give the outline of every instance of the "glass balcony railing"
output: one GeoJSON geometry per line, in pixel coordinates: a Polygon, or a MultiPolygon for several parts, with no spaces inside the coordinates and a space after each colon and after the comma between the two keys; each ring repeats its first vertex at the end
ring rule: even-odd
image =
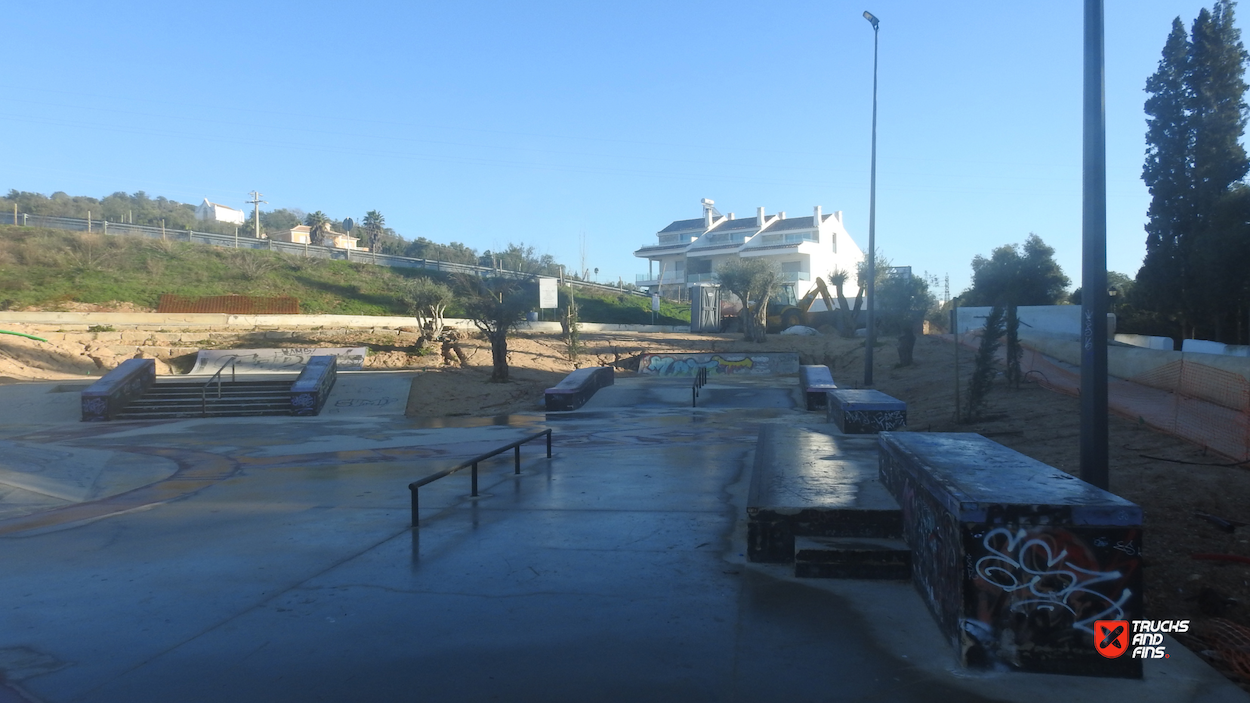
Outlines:
{"type": "Polygon", "coordinates": [[[659,281],[659,273],[645,274],[636,274],[636,283],[653,282],[667,284],[673,284],[685,282],[685,276],[683,271],[672,272],[666,271],[664,274],[663,281],[659,281]]]}
{"type": "Polygon", "coordinates": [[[789,282],[806,281],[812,280],[810,272],[798,271],[800,272],[782,272],[782,280],[789,282]]]}

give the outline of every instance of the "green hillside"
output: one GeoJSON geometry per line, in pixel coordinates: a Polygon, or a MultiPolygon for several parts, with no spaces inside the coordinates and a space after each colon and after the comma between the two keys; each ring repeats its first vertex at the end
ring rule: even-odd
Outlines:
{"type": "MultiPolygon", "coordinates": [[[[104,304],[124,301],[154,310],[162,293],[189,296],[230,295],[297,297],[302,313],[319,314],[408,315],[410,310],[403,296],[411,281],[419,277],[444,278],[435,272],[387,267],[337,260],[316,259],[269,251],[225,248],[196,244],[0,225],[0,309],[42,308],[51,310],[70,302],[104,304]]],[[[641,297],[576,291],[583,322],[650,323],[649,300],[641,297]]],[[[689,307],[668,305],[657,318],[658,324],[684,324],[689,322],[689,307]]],[[[453,317],[460,313],[455,303],[446,312],[453,317]]]]}

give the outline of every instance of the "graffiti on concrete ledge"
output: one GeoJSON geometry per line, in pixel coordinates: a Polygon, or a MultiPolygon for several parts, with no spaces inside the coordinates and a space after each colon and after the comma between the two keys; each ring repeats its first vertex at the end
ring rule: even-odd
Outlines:
{"type": "Polygon", "coordinates": [[[872,431],[870,432],[890,431],[906,427],[906,411],[858,410],[846,410],[844,420],[846,427],[854,427],[858,432],[872,431]]]}
{"type": "Polygon", "coordinates": [[[744,354],[740,353],[666,353],[662,354],[646,354],[640,359],[639,374],[667,376],[692,376],[700,369],[706,369],[711,374],[734,375],[768,375],[798,373],[798,355],[793,353],[744,354]]]}
{"type": "Polygon", "coordinates": [[[1005,604],[1011,612],[1029,615],[1035,610],[1066,611],[1064,618],[1070,617],[1072,627],[1092,634],[1094,621],[1105,619],[1124,619],[1125,606],[1134,592],[1127,588],[1116,589],[1098,585],[1120,583],[1126,574],[1117,569],[1100,570],[1098,561],[1079,538],[1065,530],[1054,528],[1029,532],[1022,528],[1014,530],[999,527],[989,531],[981,541],[986,553],[976,561],[976,574],[985,584],[996,587],[1009,596],[1005,604]]]}

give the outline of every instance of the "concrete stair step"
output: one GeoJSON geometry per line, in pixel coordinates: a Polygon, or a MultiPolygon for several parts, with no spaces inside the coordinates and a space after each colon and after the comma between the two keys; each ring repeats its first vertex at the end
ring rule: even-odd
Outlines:
{"type": "Polygon", "coordinates": [[[218,409],[211,408],[202,413],[198,410],[167,410],[157,409],[132,411],[127,410],[117,414],[115,419],[124,420],[172,419],[210,417],[276,416],[290,415],[290,408],[276,409],[262,409],[258,408],[238,409],[218,409]]]}
{"type": "Polygon", "coordinates": [[[911,580],[911,550],[902,539],[886,538],[819,537],[795,536],[795,576],[803,578],[827,578],[881,580],[911,580]]]}
{"type": "MultiPolygon", "coordinates": [[[[222,393],[219,399],[216,393],[210,393],[206,400],[210,403],[243,403],[252,401],[265,403],[288,399],[292,396],[288,389],[281,392],[273,393],[222,393]]],[[[198,394],[194,395],[152,395],[144,394],[143,398],[139,398],[130,404],[151,403],[168,403],[178,405],[198,404],[204,402],[205,398],[198,394]]]]}

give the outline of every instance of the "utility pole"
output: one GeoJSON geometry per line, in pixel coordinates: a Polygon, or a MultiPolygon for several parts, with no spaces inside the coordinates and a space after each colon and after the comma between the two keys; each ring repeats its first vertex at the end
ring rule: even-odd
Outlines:
{"type": "Polygon", "coordinates": [[[254,221],[254,237],[258,239],[261,237],[261,230],[259,216],[259,204],[268,204],[267,201],[259,200],[263,195],[256,191],[252,191],[250,194],[253,198],[251,201],[245,201],[254,205],[255,220],[254,221]]]}

